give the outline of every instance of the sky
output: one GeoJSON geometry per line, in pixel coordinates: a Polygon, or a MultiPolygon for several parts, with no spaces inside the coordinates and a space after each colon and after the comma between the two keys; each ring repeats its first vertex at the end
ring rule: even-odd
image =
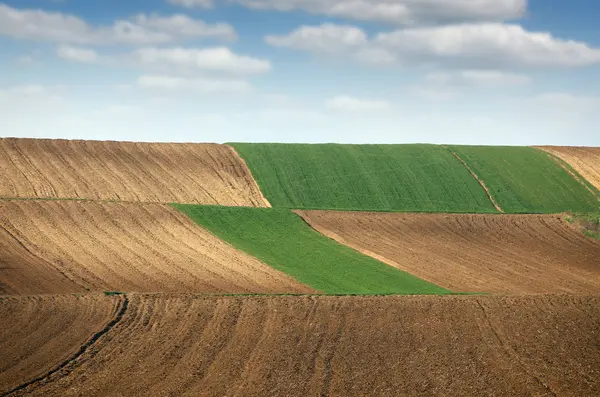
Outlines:
{"type": "Polygon", "coordinates": [[[597,23],[600,7],[598,0],[119,0],[0,0],[0,137],[19,137],[171,142],[269,142],[418,143],[500,145],[569,145],[600,146],[600,30],[597,23]]]}

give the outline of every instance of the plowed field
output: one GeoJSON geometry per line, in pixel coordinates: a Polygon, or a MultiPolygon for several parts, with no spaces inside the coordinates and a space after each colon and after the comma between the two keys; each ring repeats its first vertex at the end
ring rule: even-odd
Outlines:
{"type": "Polygon", "coordinates": [[[230,147],[214,144],[184,144],[84,141],[2,138],[0,142],[0,154],[2,170],[0,174],[0,197],[77,198],[104,200],[214,204],[236,206],[268,206],[245,164],[230,147]]]}
{"type": "Polygon", "coordinates": [[[598,294],[600,290],[600,242],[584,236],[579,230],[564,223],[558,215],[493,215],[451,214],[406,214],[312,211],[298,211],[315,229],[336,240],[418,277],[454,291],[521,293],[544,293],[553,292],[598,294]]]}
{"type": "Polygon", "coordinates": [[[555,395],[600,396],[600,297],[547,296],[509,297],[486,296],[448,297],[237,297],[149,296],[131,295],[125,315],[87,351],[54,375],[21,391],[18,395],[63,396],[258,396],[399,396],[403,395],[500,396],[550,396],[555,395]]]}
{"type": "Polygon", "coordinates": [[[598,189],[600,190],[600,147],[557,147],[550,146],[546,147],[538,147],[560,158],[574,168],[577,172],[598,189]]]}
{"type": "Polygon", "coordinates": [[[256,292],[275,292],[288,293],[313,291],[284,274],[237,250],[203,229],[173,208],[159,204],[134,204],[67,201],[28,200],[24,201],[0,201],[0,294],[31,294],[87,291],[198,292],[222,292],[233,293],[256,292]]]}
{"type": "Polygon", "coordinates": [[[65,361],[73,357],[90,338],[105,327],[115,315],[120,298],[101,295],[67,296],[25,297],[0,297],[0,369],[0,395],[38,377],[42,377],[65,361]]]}

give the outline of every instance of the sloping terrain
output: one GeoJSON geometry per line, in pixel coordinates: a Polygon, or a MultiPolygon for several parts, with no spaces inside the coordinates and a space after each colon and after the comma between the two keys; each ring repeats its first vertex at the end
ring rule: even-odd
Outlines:
{"type": "Polygon", "coordinates": [[[507,213],[558,213],[566,211],[581,212],[597,212],[600,208],[600,200],[583,183],[578,181],[568,170],[562,167],[544,152],[535,148],[525,147],[456,146],[449,146],[450,150],[454,151],[485,184],[498,205],[507,213]]]}
{"type": "Polygon", "coordinates": [[[103,329],[114,317],[117,310],[119,298],[100,295],[85,295],[81,296],[65,295],[63,296],[44,296],[14,297],[0,296],[0,368],[0,395],[46,374],[75,355],[81,347],[96,333],[103,329]]]}
{"type": "Polygon", "coordinates": [[[469,214],[420,214],[312,211],[298,211],[316,230],[338,241],[421,278],[454,291],[510,293],[518,294],[558,292],[580,294],[600,294],[600,242],[586,237],[578,230],[562,221],[560,215],[491,215],[469,214]]]}
{"type": "Polygon", "coordinates": [[[350,145],[328,144],[257,144],[233,143],[232,145],[245,160],[266,197],[274,207],[309,209],[388,210],[442,212],[497,212],[484,190],[461,163],[443,147],[434,145],[350,145]]]}
{"type": "Polygon", "coordinates": [[[191,205],[173,205],[208,230],[237,248],[250,254],[267,264],[322,292],[333,294],[384,293],[412,294],[439,293],[448,293],[449,291],[394,268],[333,241],[312,230],[299,216],[286,209],[277,209],[199,206],[191,205]]]}
{"type": "Polygon", "coordinates": [[[230,147],[214,144],[140,143],[130,142],[59,140],[2,138],[0,142],[0,154],[2,169],[0,176],[0,197],[77,198],[99,200],[196,203],[238,206],[268,206],[245,164],[230,147]]]}
{"type": "Polygon", "coordinates": [[[95,395],[128,396],[330,396],[498,396],[598,396],[600,390],[600,297],[550,296],[506,297],[489,296],[363,297],[224,297],[131,295],[123,317],[87,351],[59,372],[14,395],[73,396],[95,395]]]}
{"type": "Polygon", "coordinates": [[[173,208],[160,204],[137,204],[34,200],[0,201],[0,230],[3,234],[0,245],[3,249],[0,255],[0,294],[31,294],[87,291],[195,292],[256,293],[293,293],[314,291],[282,273],[235,249],[206,231],[173,208]]]}
{"type": "Polygon", "coordinates": [[[540,149],[550,153],[558,157],[567,163],[572,167],[598,190],[600,190],[600,147],[568,147],[546,146],[544,147],[537,147],[540,149]]]}

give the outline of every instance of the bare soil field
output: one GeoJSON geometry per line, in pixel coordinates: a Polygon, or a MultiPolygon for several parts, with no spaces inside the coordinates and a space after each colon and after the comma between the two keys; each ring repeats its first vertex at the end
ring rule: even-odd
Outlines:
{"type": "Polygon", "coordinates": [[[115,315],[120,297],[108,297],[103,295],[75,295],[14,297],[0,296],[0,369],[0,395],[45,375],[58,367],[62,363],[71,359],[90,338],[105,327],[115,315]]]}
{"type": "Polygon", "coordinates": [[[268,202],[264,198],[244,162],[231,147],[215,144],[140,143],[130,142],[34,139],[1,138],[0,143],[0,154],[2,170],[0,174],[0,197],[75,198],[102,200],[157,202],[165,203],[172,202],[196,204],[213,204],[233,206],[246,206],[269,207],[268,202]]]}
{"type": "Polygon", "coordinates": [[[278,296],[229,297],[178,295],[147,295],[129,294],[127,309],[121,319],[84,352],[55,373],[22,389],[13,395],[74,396],[102,395],[141,396],[383,396],[414,395],[431,396],[598,396],[600,390],[600,297],[580,297],[564,295],[502,296],[444,296],[331,297],[323,296],[286,297],[278,296]]]}
{"type": "Polygon", "coordinates": [[[320,211],[295,211],[318,231],[357,250],[414,275],[455,292],[482,292],[519,294],[544,293],[598,294],[600,290],[600,242],[584,236],[580,231],[564,222],[559,215],[496,215],[378,213],[320,211]]]}
{"type": "Polygon", "coordinates": [[[315,291],[252,257],[232,247],[200,227],[184,215],[167,205],[35,200],[0,200],[0,294],[33,294],[96,291],[247,293],[298,293],[315,291]]]}
{"type": "Polygon", "coordinates": [[[600,147],[569,147],[547,146],[538,148],[548,152],[558,157],[567,163],[589,182],[600,190],[600,147]]]}

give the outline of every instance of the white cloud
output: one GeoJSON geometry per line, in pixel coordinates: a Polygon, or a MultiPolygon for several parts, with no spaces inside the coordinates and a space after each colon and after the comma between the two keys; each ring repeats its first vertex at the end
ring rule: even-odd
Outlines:
{"type": "Polygon", "coordinates": [[[213,4],[212,0],[167,0],[168,3],[189,8],[199,7],[200,8],[212,8],[213,4]]]}
{"type": "Polygon", "coordinates": [[[338,25],[326,23],[319,26],[303,26],[285,36],[266,36],[265,41],[269,44],[276,47],[284,47],[313,52],[328,54],[351,51],[365,47],[368,43],[367,35],[360,29],[353,26],[338,25]]]}
{"type": "Polygon", "coordinates": [[[138,49],[134,53],[134,57],[136,61],[143,65],[156,67],[163,70],[175,67],[188,71],[200,71],[223,72],[247,75],[265,73],[271,70],[271,66],[268,61],[235,54],[229,49],[225,47],[218,47],[202,49],[188,48],[157,48],[151,47],[138,49]]]}
{"type": "Polygon", "coordinates": [[[361,99],[348,96],[337,96],[326,101],[326,107],[333,110],[352,112],[369,111],[376,111],[389,110],[393,107],[391,103],[383,100],[365,99],[361,99]]]}
{"type": "MultiPolygon", "coordinates": [[[[527,0],[228,0],[254,9],[267,10],[275,10],[284,12],[303,10],[310,13],[357,20],[374,21],[379,21],[398,24],[407,24],[449,22],[499,21],[521,18],[525,13],[527,8],[527,0]]],[[[179,0],[170,0],[170,2],[184,3],[190,7],[195,3],[205,4],[209,1],[179,0]]]]}
{"type": "Polygon", "coordinates": [[[87,63],[92,63],[98,61],[99,57],[97,53],[93,50],[84,48],[76,47],[66,45],[62,45],[57,49],[57,53],[62,59],[73,61],[87,63]]]}
{"type": "Polygon", "coordinates": [[[426,83],[430,85],[452,87],[480,87],[484,88],[514,86],[521,86],[531,84],[531,79],[525,75],[494,70],[462,70],[449,72],[447,71],[430,73],[426,75],[425,79],[426,83]]]}
{"type": "Polygon", "coordinates": [[[131,20],[117,20],[110,26],[93,26],[77,16],[56,12],[28,9],[16,9],[4,4],[0,4],[0,35],[9,36],[13,38],[79,44],[126,44],[137,45],[160,44],[168,43],[188,38],[214,37],[230,39],[235,37],[235,32],[231,26],[224,24],[217,24],[211,25],[199,20],[192,19],[183,15],[176,15],[169,17],[161,17],[157,15],[139,14],[131,20]]]}
{"type": "Polygon", "coordinates": [[[162,75],[143,75],[138,78],[137,83],[140,88],[149,89],[156,89],[172,91],[185,92],[218,93],[241,93],[250,91],[252,87],[248,82],[241,80],[227,79],[194,79],[162,75]]]}
{"type": "Polygon", "coordinates": [[[284,36],[266,36],[266,42],[277,47],[286,47],[321,54],[334,54],[356,59],[360,61],[383,64],[409,64],[414,63],[460,67],[501,69],[515,67],[572,67],[589,65],[600,62],[600,49],[592,48],[584,42],[557,39],[547,32],[529,32],[518,25],[494,23],[463,24],[440,27],[431,27],[408,29],[379,34],[370,41],[359,28],[343,25],[324,24],[320,26],[303,26],[284,36]]]}

